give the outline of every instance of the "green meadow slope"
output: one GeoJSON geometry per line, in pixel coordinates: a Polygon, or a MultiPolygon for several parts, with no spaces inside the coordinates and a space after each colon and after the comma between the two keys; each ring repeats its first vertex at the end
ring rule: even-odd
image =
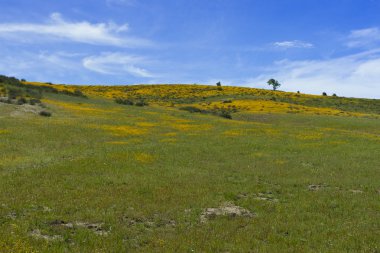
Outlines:
{"type": "Polygon", "coordinates": [[[316,96],[245,88],[224,87],[220,91],[216,87],[189,85],[132,86],[103,87],[99,86],[71,86],[21,82],[11,83],[4,81],[0,93],[4,100],[0,105],[0,252],[380,252],[380,101],[376,100],[316,96]],[[13,100],[6,99],[11,87],[19,90],[13,100]],[[52,113],[50,117],[39,116],[40,111],[52,113]],[[30,99],[39,99],[35,103],[29,104],[30,99]],[[20,102],[23,95],[26,103],[20,102]]]}

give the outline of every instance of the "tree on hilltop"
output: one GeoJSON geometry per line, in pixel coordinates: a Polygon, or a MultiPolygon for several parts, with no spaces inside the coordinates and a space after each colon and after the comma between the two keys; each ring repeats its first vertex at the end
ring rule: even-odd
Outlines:
{"type": "Polygon", "coordinates": [[[274,79],[269,79],[271,80],[268,80],[267,84],[271,86],[272,86],[272,87],[274,91],[278,89],[277,88],[281,86],[281,85],[278,81],[274,79]]]}

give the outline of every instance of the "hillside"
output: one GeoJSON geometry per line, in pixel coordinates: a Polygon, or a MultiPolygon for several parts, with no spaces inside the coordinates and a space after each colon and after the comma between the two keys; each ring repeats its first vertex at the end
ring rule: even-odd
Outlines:
{"type": "Polygon", "coordinates": [[[322,96],[247,88],[197,85],[75,86],[0,79],[0,151],[0,252],[376,252],[380,250],[380,158],[380,100],[322,96]],[[51,114],[40,116],[42,110],[51,114]]]}

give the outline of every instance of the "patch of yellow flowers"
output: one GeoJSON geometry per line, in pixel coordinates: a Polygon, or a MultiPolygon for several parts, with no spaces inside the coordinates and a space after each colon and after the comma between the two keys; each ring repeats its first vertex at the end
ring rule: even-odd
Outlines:
{"type": "Polygon", "coordinates": [[[348,112],[330,108],[326,108],[305,106],[282,102],[278,102],[269,100],[234,100],[229,103],[225,103],[221,101],[219,101],[208,103],[201,103],[193,106],[201,109],[212,110],[231,110],[235,109],[239,111],[242,111],[254,113],[294,113],[313,114],[328,115],[351,116],[363,116],[366,114],[352,112],[348,112]]]}

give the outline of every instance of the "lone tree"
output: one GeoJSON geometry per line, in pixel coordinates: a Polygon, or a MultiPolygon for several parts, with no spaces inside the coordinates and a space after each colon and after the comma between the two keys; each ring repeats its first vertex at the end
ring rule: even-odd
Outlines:
{"type": "Polygon", "coordinates": [[[274,91],[278,89],[277,88],[281,86],[281,85],[278,81],[274,79],[269,79],[271,80],[268,80],[267,84],[271,86],[272,86],[274,91]]]}
{"type": "Polygon", "coordinates": [[[222,86],[221,82],[217,82],[216,84],[217,88],[218,91],[222,91],[223,90],[221,86],[222,86]]]}

